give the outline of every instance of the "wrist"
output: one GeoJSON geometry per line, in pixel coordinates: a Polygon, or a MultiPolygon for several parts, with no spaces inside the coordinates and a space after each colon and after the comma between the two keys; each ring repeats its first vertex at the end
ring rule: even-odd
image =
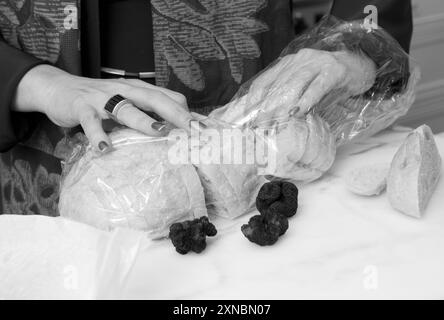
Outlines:
{"type": "Polygon", "coordinates": [[[29,70],[22,78],[17,87],[14,101],[12,107],[12,111],[25,112],[38,112],[45,113],[48,107],[57,91],[57,86],[67,77],[71,75],[62,70],[47,64],[42,65],[39,65],[29,70]]]}

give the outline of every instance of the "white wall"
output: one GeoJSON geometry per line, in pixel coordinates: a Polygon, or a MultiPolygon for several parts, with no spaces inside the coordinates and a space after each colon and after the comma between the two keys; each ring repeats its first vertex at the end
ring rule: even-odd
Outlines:
{"type": "Polygon", "coordinates": [[[412,0],[413,12],[414,17],[420,17],[433,15],[437,13],[444,12],[444,1],[442,0],[412,0]]]}
{"type": "Polygon", "coordinates": [[[399,122],[411,126],[417,126],[423,123],[429,124],[435,132],[444,131],[444,0],[413,0],[414,30],[411,51],[411,57],[421,66],[422,76],[418,90],[416,101],[409,113],[399,122]]]}

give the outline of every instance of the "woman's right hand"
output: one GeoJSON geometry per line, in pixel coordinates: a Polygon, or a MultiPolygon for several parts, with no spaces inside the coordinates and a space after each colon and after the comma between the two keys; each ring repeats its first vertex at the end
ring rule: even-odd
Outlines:
{"type": "Polygon", "coordinates": [[[352,52],[346,50],[333,52],[328,51],[305,48],[296,53],[284,56],[271,67],[254,79],[247,95],[246,105],[261,111],[257,116],[256,123],[269,123],[271,119],[286,119],[291,114],[301,118],[325,97],[332,92],[341,97],[346,98],[364,93],[372,87],[376,78],[376,66],[372,60],[364,54],[352,52]]]}
{"type": "Polygon", "coordinates": [[[56,124],[62,127],[73,127],[81,125],[92,146],[98,150],[104,152],[108,150],[111,145],[111,141],[102,127],[102,120],[110,118],[104,108],[107,101],[115,95],[119,94],[133,102],[134,106],[126,107],[119,111],[119,120],[122,124],[152,136],[162,136],[162,130],[165,126],[147,115],[144,111],[154,112],[167,121],[178,127],[189,131],[192,117],[188,110],[186,99],[182,94],[163,88],[151,85],[141,80],[131,79],[94,79],[75,76],[50,65],[39,65],[27,72],[18,85],[12,110],[19,112],[43,112],[56,124]]]}

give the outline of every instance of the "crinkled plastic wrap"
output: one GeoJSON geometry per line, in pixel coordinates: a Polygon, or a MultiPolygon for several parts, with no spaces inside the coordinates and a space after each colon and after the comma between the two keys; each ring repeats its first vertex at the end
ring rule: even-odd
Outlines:
{"type": "Polygon", "coordinates": [[[206,125],[206,129],[192,130],[190,137],[181,130],[177,130],[177,138],[174,131],[170,132],[169,139],[175,141],[174,148],[170,150],[170,159],[174,162],[184,162],[193,164],[203,186],[208,213],[222,217],[232,219],[254,210],[257,193],[266,180],[260,173],[260,169],[257,165],[254,156],[256,146],[255,141],[255,135],[251,132],[247,132],[223,122],[208,118],[198,114],[193,114],[195,118],[206,125]],[[180,161],[174,160],[182,157],[180,161]]]}
{"type": "Polygon", "coordinates": [[[77,154],[65,164],[65,171],[62,183],[59,207],[60,215],[69,218],[95,226],[102,229],[109,230],[119,227],[126,227],[146,231],[151,238],[157,238],[167,236],[170,225],[175,222],[192,219],[207,215],[203,191],[199,178],[192,164],[172,164],[168,158],[169,142],[167,138],[151,138],[130,129],[122,129],[110,134],[114,150],[104,155],[98,156],[91,147],[84,144],[77,145],[77,154]]]}
{"type": "Polygon", "coordinates": [[[79,161],[75,161],[63,182],[60,203],[60,214],[106,229],[122,225],[149,231],[152,236],[164,236],[171,223],[204,215],[208,212],[227,218],[235,218],[253,210],[258,190],[267,180],[277,178],[300,182],[309,182],[321,177],[333,164],[338,146],[369,136],[387,127],[407,112],[413,102],[419,72],[396,41],[381,29],[367,30],[361,22],[346,23],[327,17],[313,30],[295,39],[269,67],[242,86],[230,103],[214,111],[207,117],[195,115],[207,127],[199,130],[199,137],[187,136],[176,145],[179,155],[187,154],[185,163],[174,164],[166,157],[169,138],[154,139],[126,130],[111,135],[116,150],[102,157],[95,157],[88,148],[79,161]],[[363,74],[362,79],[331,90],[303,116],[295,112],[300,96],[298,87],[301,63],[305,66],[330,62],[313,60],[321,51],[324,58],[350,59],[351,74],[363,74]],[[227,144],[224,138],[227,132],[233,135],[230,139],[240,138],[240,144],[227,144]],[[225,155],[235,156],[227,161],[225,155]],[[193,151],[197,151],[198,157],[193,157],[193,151]],[[210,161],[201,160],[207,157],[210,161]]]}
{"type": "Polygon", "coordinates": [[[235,218],[254,210],[256,197],[262,185],[269,179],[276,177],[292,180],[305,181],[310,181],[320,177],[330,167],[334,160],[336,147],[333,136],[329,131],[328,125],[317,115],[307,115],[306,119],[291,118],[280,122],[272,127],[242,127],[234,126],[212,118],[201,117],[195,114],[195,118],[206,124],[206,129],[201,129],[196,137],[193,133],[189,140],[179,153],[186,154],[189,150],[196,155],[189,160],[196,168],[204,189],[208,212],[226,218],[235,218]]]}
{"type": "Polygon", "coordinates": [[[230,103],[212,112],[210,118],[230,124],[235,127],[244,128],[268,127],[276,129],[277,137],[275,148],[277,155],[278,165],[275,171],[265,173],[276,177],[308,182],[317,179],[331,167],[335,157],[336,147],[370,136],[388,127],[397,119],[407,113],[415,98],[415,90],[419,77],[419,68],[409,60],[409,56],[394,39],[381,28],[369,30],[362,21],[348,22],[339,21],[331,16],[322,20],[319,25],[309,32],[297,38],[288,45],[279,58],[263,71],[243,85],[230,103]],[[301,95],[298,85],[301,68],[310,64],[324,62],[310,59],[310,56],[317,57],[314,50],[330,52],[340,59],[347,53],[347,59],[355,59],[354,64],[363,75],[362,82],[356,81],[347,86],[334,88],[329,92],[302,117],[293,115],[301,95]],[[360,57],[371,63],[359,65],[360,57]]]}

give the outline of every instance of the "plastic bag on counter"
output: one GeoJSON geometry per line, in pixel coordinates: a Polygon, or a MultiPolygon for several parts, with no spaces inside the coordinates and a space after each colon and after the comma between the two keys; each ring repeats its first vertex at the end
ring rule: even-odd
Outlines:
{"type": "Polygon", "coordinates": [[[194,117],[198,119],[205,124],[205,128],[199,130],[199,134],[195,136],[192,131],[191,137],[180,153],[185,154],[190,150],[197,155],[189,160],[196,168],[203,185],[208,212],[226,218],[232,219],[254,210],[257,195],[263,184],[274,177],[310,181],[320,177],[332,165],[335,155],[336,147],[334,139],[330,133],[327,124],[316,115],[308,115],[306,119],[291,118],[286,121],[282,121],[271,127],[237,127],[220,121],[195,114],[194,117]]]}
{"type": "Polygon", "coordinates": [[[260,187],[267,181],[261,174],[255,158],[255,135],[251,131],[235,128],[229,124],[194,113],[194,118],[206,126],[197,130],[192,130],[190,137],[181,130],[177,131],[179,137],[175,137],[175,131],[170,132],[169,137],[170,141],[176,141],[174,151],[171,149],[170,156],[176,154],[178,158],[183,158],[177,162],[193,164],[203,186],[208,213],[231,219],[255,210],[255,200],[260,187]]]}
{"type": "Polygon", "coordinates": [[[107,232],[70,220],[59,217],[49,217],[34,215],[0,215],[0,273],[0,299],[116,299],[120,298],[132,268],[136,263],[139,252],[151,246],[153,242],[147,238],[144,232],[133,230],[117,228],[111,232],[107,232]]]}
{"type": "MultiPolygon", "coordinates": [[[[165,236],[172,222],[191,219],[209,213],[228,218],[234,218],[254,210],[257,193],[265,181],[276,178],[299,182],[310,182],[322,176],[333,164],[338,146],[373,134],[385,128],[408,110],[414,100],[414,91],[419,75],[418,68],[409,62],[409,58],[396,41],[381,29],[368,29],[360,22],[342,22],[328,17],[311,31],[295,39],[270,66],[243,85],[230,103],[214,111],[208,117],[194,116],[207,125],[199,129],[199,137],[187,136],[176,145],[178,158],[186,154],[185,162],[171,162],[171,132],[168,138],[149,138],[130,130],[124,130],[111,134],[115,150],[107,155],[97,158],[89,148],[79,153],[83,156],[73,164],[63,182],[59,208],[62,215],[106,229],[118,226],[127,226],[148,231],[152,237],[165,236]],[[362,75],[362,81],[351,77],[352,81],[344,82],[343,86],[333,88],[303,116],[295,112],[300,94],[299,74],[301,66],[313,65],[312,55],[320,53],[326,59],[339,59],[349,66],[349,73],[362,75]],[[225,133],[231,134],[234,140],[240,136],[240,144],[226,143],[225,133]],[[234,155],[226,162],[225,155],[234,155]],[[192,157],[198,153],[198,161],[192,157]]],[[[314,61],[321,66],[322,61],[314,61]]]]}
{"type": "Polygon", "coordinates": [[[151,238],[158,238],[166,236],[172,223],[196,218],[207,214],[203,191],[199,178],[192,164],[173,164],[168,158],[168,152],[170,145],[168,138],[155,138],[147,136],[130,129],[123,129],[110,133],[113,146],[113,151],[103,155],[97,155],[89,145],[79,144],[71,159],[65,163],[59,203],[59,211],[61,216],[73,219],[102,229],[109,230],[119,227],[124,227],[146,231],[151,238]]]}
{"type": "Polygon", "coordinates": [[[275,172],[264,172],[275,177],[307,182],[317,179],[331,167],[335,157],[336,147],[358,139],[366,138],[386,128],[407,112],[414,100],[416,85],[419,79],[419,68],[409,60],[409,56],[394,39],[381,28],[369,29],[362,21],[348,22],[340,21],[333,17],[326,17],[314,29],[298,37],[287,46],[277,60],[241,87],[230,103],[214,111],[209,115],[210,119],[217,120],[238,128],[274,128],[277,135],[275,149],[279,163],[275,172]],[[344,59],[351,66],[348,71],[357,71],[362,77],[333,88],[316,103],[305,116],[296,118],[295,114],[302,90],[298,85],[300,74],[309,63],[313,64],[312,55],[323,51],[318,57],[325,57],[327,63],[330,58],[344,59]]]}

